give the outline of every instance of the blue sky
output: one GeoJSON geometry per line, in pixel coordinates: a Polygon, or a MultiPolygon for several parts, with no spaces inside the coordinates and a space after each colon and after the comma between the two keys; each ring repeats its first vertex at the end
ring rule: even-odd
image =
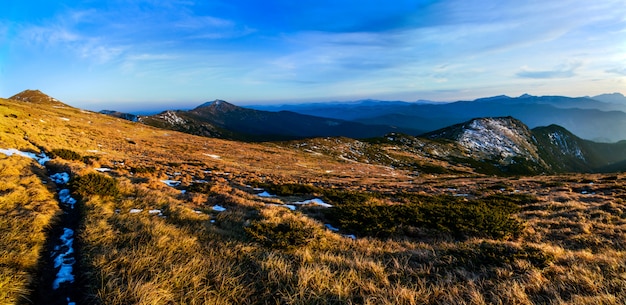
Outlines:
{"type": "Polygon", "coordinates": [[[73,106],[94,110],[107,109],[123,110],[189,108],[208,100],[222,99],[241,105],[250,104],[357,100],[366,98],[413,101],[420,99],[449,101],[504,94],[515,96],[523,94],[581,96],[626,91],[626,5],[623,0],[496,1],[473,0],[419,1],[292,0],[264,1],[230,0],[226,1],[158,0],[11,1],[0,12],[0,96],[8,97],[25,89],[39,89],[73,106]]]}

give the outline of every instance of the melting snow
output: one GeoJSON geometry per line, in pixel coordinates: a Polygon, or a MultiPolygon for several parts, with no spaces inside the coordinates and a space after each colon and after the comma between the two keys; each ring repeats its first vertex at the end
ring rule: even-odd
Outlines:
{"type": "Polygon", "coordinates": [[[226,211],[226,208],[223,207],[219,205],[214,205],[212,208],[213,211],[220,212],[226,211]]]}
{"type": "Polygon", "coordinates": [[[129,213],[134,214],[139,213],[143,211],[143,209],[131,209],[129,212],[129,213]]]}
{"type": "Polygon", "coordinates": [[[59,197],[59,200],[63,203],[68,205],[73,209],[76,202],[76,201],[70,194],[70,190],[68,189],[63,189],[58,192],[59,197]]]}
{"type": "Polygon", "coordinates": [[[163,119],[169,123],[173,125],[178,125],[176,124],[182,125],[186,124],[186,121],[178,116],[174,112],[170,111],[166,111],[166,112],[158,116],[163,119]]]}
{"type": "Polygon", "coordinates": [[[65,184],[69,182],[70,178],[69,174],[66,172],[62,172],[51,175],[50,177],[53,181],[54,183],[59,184],[65,184]]]}
{"type": "Polygon", "coordinates": [[[334,227],[330,224],[325,224],[325,227],[331,231],[335,232],[339,231],[339,229],[335,227],[334,227]]]}
{"type": "Polygon", "coordinates": [[[61,120],[66,121],[70,121],[70,119],[69,118],[61,117],[60,118],[61,120]]]}
{"type": "Polygon", "coordinates": [[[181,183],[181,181],[171,180],[159,180],[169,186],[174,187],[179,186],[181,183]]]}
{"type": "Polygon", "coordinates": [[[578,159],[585,160],[585,158],[579,146],[574,145],[574,147],[570,147],[568,140],[569,138],[565,135],[560,134],[562,133],[557,132],[553,132],[548,135],[551,143],[558,146],[563,151],[567,153],[575,155],[578,159]]]}
{"type": "Polygon", "coordinates": [[[214,159],[220,159],[221,157],[219,155],[211,154],[204,153],[203,155],[210,157],[214,159]]]}
{"type": "Polygon", "coordinates": [[[60,238],[61,244],[55,247],[55,251],[65,251],[58,254],[54,259],[55,268],[60,268],[57,273],[56,277],[53,283],[53,289],[56,290],[58,289],[60,284],[66,282],[74,283],[74,276],[72,273],[75,260],[71,255],[74,253],[73,246],[74,235],[74,231],[68,228],[64,228],[64,233],[60,238]]]}
{"type": "Polygon", "coordinates": [[[322,199],[318,198],[314,198],[314,199],[307,200],[299,202],[295,202],[292,204],[301,204],[299,205],[313,204],[328,208],[332,207],[332,205],[324,202],[322,199]]]}
{"type": "Polygon", "coordinates": [[[42,152],[39,154],[32,153],[30,152],[26,152],[20,151],[16,149],[0,149],[0,153],[2,153],[8,156],[17,155],[25,157],[36,160],[39,164],[44,165],[45,163],[46,162],[51,160],[46,154],[42,152]]]}
{"type": "Polygon", "coordinates": [[[267,192],[268,191],[264,191],[261,193],[257,194],[257,196],[262,197],[276,197],[276,195],[273,195],[267,192]]]}
{"type": "Polygon", "coordinates": [[[112,170],[109,168],[95,168],[96,171],[101,172],[108,172],[112,170]]]}
{"type": "Polygon", "coordinates": [[[148,213],[151,215],[155,215],[155,214],[159,216],[163,216],[162,211],[159,209],[153,209],[148,211],[148,213]]]}
{"type": "Polygon", "coordinates": [[[272,206],[288,208],[290,210],[294,211],[296,210],[296,206],[295,205],[285,204],[267,204],[267,206],[272,206]]]}

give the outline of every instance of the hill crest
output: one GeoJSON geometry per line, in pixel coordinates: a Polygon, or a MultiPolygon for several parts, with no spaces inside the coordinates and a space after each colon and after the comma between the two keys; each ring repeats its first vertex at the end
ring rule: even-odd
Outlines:
{"type": "Polygon", "coordinates": [[[59,106],[69,106],[54,98],[46,94],[39,90],[28,89],[21,92],[10,97],[9,99],[25,102],[43,104],[55,104],[59,106]]]}

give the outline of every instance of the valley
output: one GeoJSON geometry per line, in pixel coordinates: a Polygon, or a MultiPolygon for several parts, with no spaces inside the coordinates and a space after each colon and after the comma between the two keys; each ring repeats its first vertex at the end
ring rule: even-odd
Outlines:
{"type": "Polygon", "coordinates": [[[22,155],[0,153],[0,219],[3,223],[0,294],[6,304],[48,304],[37,296],[41,261],[48,255],[46,244],[59,238],[50,232],[58,229],[64,210],[55,200],[66,187],[75,199],[81,217],[71,235],[77,248],[75,282],[81,293],[65,303],[86,304],[566,304],[622,304],[626,302],[626,186],[626,177],[620,168],[622,152],[621,144],[601,144],[583,140],[556,125],[534,130],[511,117],[472,120],[418,137],[397,132],[359,140],[345,137],[292,138],[269,142],[244,142],[187,134],[74,108],[34,90],[10,99],[0,99],[0,149],[22,151],[22,155]],[[43,152],[51,158],[40,162],[27,156],[43,152]],[[69,179],[50,179],[56,173],[67,173],[69,179]]]}

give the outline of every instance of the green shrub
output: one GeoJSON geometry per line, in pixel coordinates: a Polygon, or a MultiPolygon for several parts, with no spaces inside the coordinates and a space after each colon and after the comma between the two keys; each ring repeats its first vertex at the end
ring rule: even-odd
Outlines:
{"type": "Polygon", "coordinates": [[[325,212],[326,217],[342,229],[361,235],[379,237],[387,237],[401,232],[402,228],[416,227],[436,230],[450,234],[456,238],[461,239],[474,236],[504,239],[518,236],[523,228],[523,223],[514,218],[513,214],[519,211],[518,203],[534,200],[534,197],[516,196],[511,197],[503,196],[492,196],[481,199],[466,201],[450,196],[430,196],[407,194],[396,194],[396,199],[402,199],[406,203],[400,204],[385,204],[371,203],[367,194],[349,193],[343,193],[332,203],[341,202],[325,212]]]}
{"type": "Polygon", "coordinates": [[[78,161],[83,159],[81,155],[78,153],[68,149],[52,149],[50,153],[54,157],[58,157],[67,160],[74,160],[78,161]]]}
{"type": "Polygon", "coordinates": [[[276,249],[291,249],[308,244],[316,238],[316,232],[315,228],[306,225],[304,222],[293,219],[287,219],[277,223],[269,222],[261,220],[252,221],[250,225],[245,228],[245,232],[256,241],[268,247],[276,249]]]}
{"type": "Polygon", "coordinates": [[[352,203],[339,205],[327,210],[328,212],[326,216],[343,229],[361,235],[380,237],[387,237],[396,233],[399,226],[406,222],[407,213],[402,213],[406,210],[406,206],[398,205],[372,204],[365,202],[360,203],[352,203]]]}
{"type": "Polygon", "coordinates": [[[92,195],[109,196],[117,196],[119,193],[117,182],[112,178],[105,175],[95,173],[91,173],[83,176],[78,176],[74,178],[70,181],[69,186],[73,192],[83,197],[92,195]]]}
{"type": "Polygon", "coordinates": [[[281,196],[288,196],[310,194],[318,193],[322,190],[315,186],[307,184],[298,184],[294,183],[282,184],[260,183],[253,183],[253,185],[266,189],[269,192],[281,196]]]}
{"type": "Polygon", "coordinates": [[[141,173],[154,173],[156,172],[156,168],[154,167],[131,167],[131,172],[138,174],[141,173]]]}
{"type": "Polygon", "coordinates": [[[511,206],[507,205],[500,206],[479,201],[471,201],[469,202],[454,202],[446,204],[433,204],[431,203],[419,206],[419,211],[421,218],[415,224],[416,226],[434,229],[449,233],[458,238],[463,238],[472,236],[489,237],[493,238],[504,239],[517,236],[521,233],[523,226],[521,222],[513,218],[512,214],[515,209],[511,206]]]}
{"type": "Polygon", "coordinates": [[[334,205],[342,205],[361,204],[369,202],[372,199],[381,197],[380,195],[372,193],[349,191],[333,189],[323,190],[323,195],[324,199],[334,205]]]}

